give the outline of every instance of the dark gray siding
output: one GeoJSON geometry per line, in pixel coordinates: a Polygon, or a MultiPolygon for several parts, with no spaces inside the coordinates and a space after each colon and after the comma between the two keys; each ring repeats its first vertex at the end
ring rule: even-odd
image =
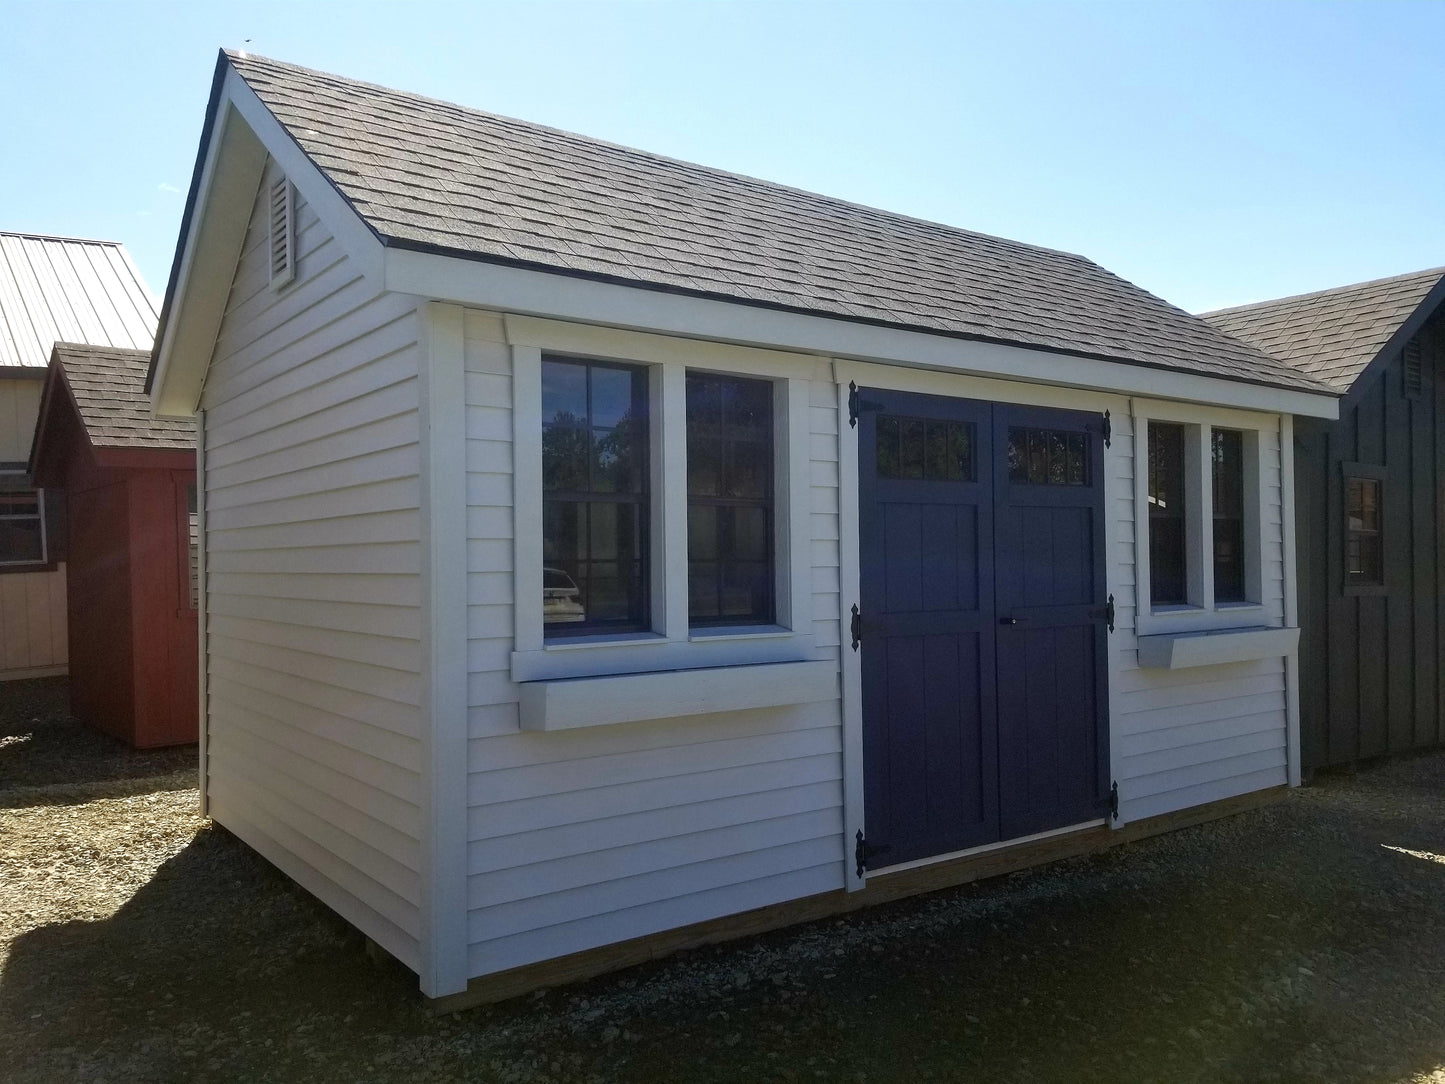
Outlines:
{"type": "Polygon", "coordinates": [[[1445,612],[1440,589],[1445,543],[1445,382],[1441,373],[1445,348],[1445,322],[1437,312],[1421,332],[1423,386],[1417,398],[1405,393],[1402,354],[1365,376],[1342,406],[1341,419],[1331,424],[1300,419],[1296,435],[1297,530],[1299,553],[1302,760],[1306,771],[1445,743],[1445,612]],[[1384,591],[1371,596],[1345,592],[1343,481],[1346,462],[1384,467],[1384,591]]]}

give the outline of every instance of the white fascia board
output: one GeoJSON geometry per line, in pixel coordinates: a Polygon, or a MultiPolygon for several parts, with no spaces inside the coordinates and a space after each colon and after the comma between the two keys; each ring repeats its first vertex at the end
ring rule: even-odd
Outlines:
{"type": "Polygon", "coordinates": [[[407,249],[387,248],[384,278],[388,289],[493,310],[850,359],[1031,382],[1330,419],[1338,417],[1338,399],[1334,395],[1260,386],[1226,379],[879,326],[629,286],[407,249]]]}
{"type": "Polygon", "coordinates": [[[176,290],[160,350],[151,398],[153,413],[158,416],[191,416],[196,411],[267,157],[274,159],[345,252],[380,291],[384,277],[384,247],[233,68],[225,76],[191,230],[186,238],[176,290]]]}

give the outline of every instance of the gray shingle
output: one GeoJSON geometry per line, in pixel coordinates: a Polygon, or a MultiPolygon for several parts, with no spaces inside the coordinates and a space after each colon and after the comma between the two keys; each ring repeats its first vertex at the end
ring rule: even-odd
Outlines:
{"type": "Polygon", "coordinates": [[[196,425],[193,419],[156,419],[151,416],[149,398],[142,389],[150,359],[150,351],[100,347],[58,342],[54,350],[90,441],[97,448],[188,450],[196,447],[196,425]]]}
{"type": "Polygon", "coordinates": [[[1342,392],[1347,392],[1372,360],[1445,276],[1445,268],[1438,268],[1202,314],[1209,323],[1342,392]]]}
{"type": "Polygon", "coordinates": [[[701,295],[1298,389],[1322,390],[1315,381],[1080,257],[894,214],[529,123],[252,56],[228,53],[229,61],[296,142],[384,242],[701,295]]]}

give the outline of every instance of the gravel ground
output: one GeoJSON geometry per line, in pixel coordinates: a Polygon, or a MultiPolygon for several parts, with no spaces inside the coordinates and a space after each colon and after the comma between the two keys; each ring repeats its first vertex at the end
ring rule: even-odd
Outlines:
{"type": "Polygon", "coordinates": [[[712,947],[594,981],[440,1019],[428,1014],[399,966],[372,964],[350,930],[232,837],[196,816],[196,792],[133,779],[78,801],[73,783],[26,790],[23,803],[0,781],[0,1076],[13,1081],[289,1080],[666,1081],[1445,1081],[1445,753],[1323,780],[1270,808],[1097,855],[726,946],[712,947]]]}

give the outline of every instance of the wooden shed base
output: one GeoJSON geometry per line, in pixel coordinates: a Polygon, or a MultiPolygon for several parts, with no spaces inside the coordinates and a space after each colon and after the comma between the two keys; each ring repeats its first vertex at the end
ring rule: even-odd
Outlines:
{"type": "Polygon", "coordinates": [[[476,978],[460,993],[426,1001],[432,1012],[443,1014],[512,998],[541,988],[564,985],[666,957],[679,951],[755,935],[1057,861],[1100,852],[1121,844],[1211,821],[1276,802],[1288,794],[1288,786],[1279,786],[1127,824],[1120,829],[1098,826],[913,868],[870,875],[866,888],[854,893],[839,890],[768,906],[476,978]]]}

